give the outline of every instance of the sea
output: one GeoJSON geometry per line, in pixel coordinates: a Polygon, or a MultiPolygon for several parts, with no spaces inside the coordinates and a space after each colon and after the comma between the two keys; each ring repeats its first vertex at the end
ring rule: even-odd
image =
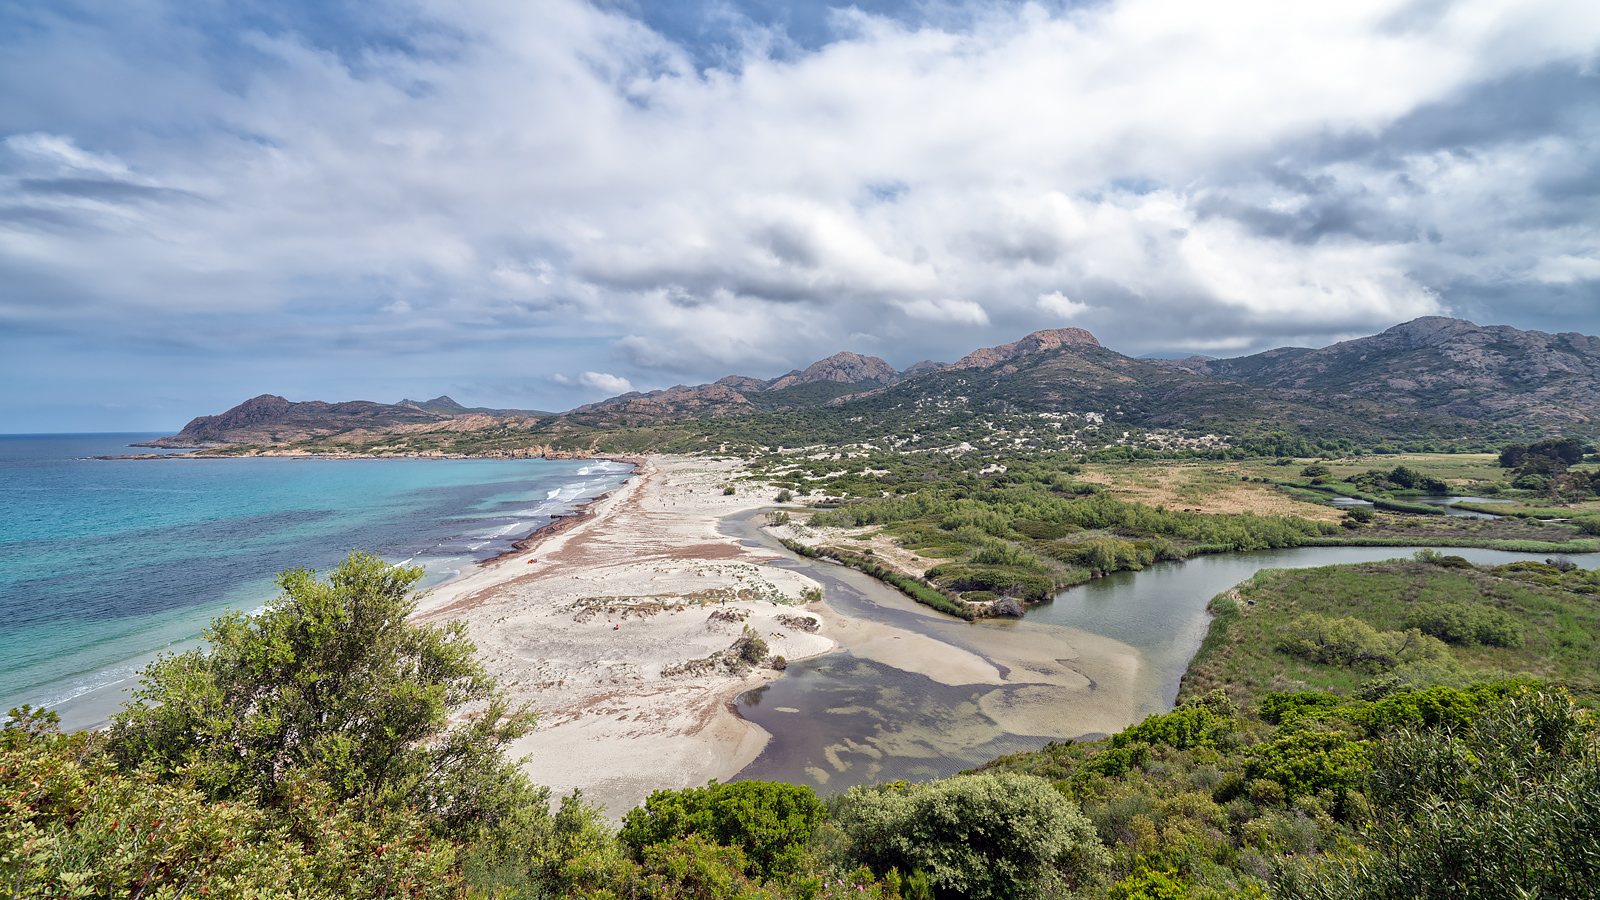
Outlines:
{"type": "Polygon", "coordinates": [[[100,727],[124,703],[141,670],[161,654],[198,647],[209,620],[229,610],[257,612],[277,595],[276,575],[291,568],[329,569],[354,549],[425,568],[424,589],[502,552],[540,526],[621,485],[633,470],[629,464],[605,460],[289,459],[285,458],[105,460],[92,457],[153,452],[128,446],[159,434],[67,434],[59,435],[0,435],[0,712],[25,704],[54,709],[67,729],[100,727]]]}

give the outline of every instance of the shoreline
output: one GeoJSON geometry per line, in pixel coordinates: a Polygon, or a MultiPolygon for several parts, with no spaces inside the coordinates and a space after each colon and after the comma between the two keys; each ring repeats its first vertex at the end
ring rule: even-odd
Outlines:
{"type": "MultiPolygon", "coordinates": [[[[559,534],[595,517],[591,507],[622,488],[620,486],[574,506],[570,513],[551,517],[551,521],[537,528],[522,538],[512,542],[510,549],[477,562],[475,566],[484,567],[527,552],[541,541],[559,534]]],[[[624,481],[624,485],[633,478],[644,474],[645,460],[629,457],[608,457],[600,456],[592,459],[631,464],[633,468],[624,481]]]]}
{"type": "Polygon", "coordinates": [[[770,653],[793,661],[828,653],[836,643],[821,633],[823,609],[800,601],[817,583],[798,573],[764,564],[775,555],[717,532],[723,516],[769,505],[768,486],[739,483],[732,495],[724,494],[739,464],[683,457],[609,458],[633,463],[636,471],[620,486],[516,542],[518,549],[491,559],[438,586],[418,604],[416,620],[463,620],[486,668],[511,694],[514,702],[532,701],[539,716],[538,728],[508,748],[531,778],[561,796],[579,790],[618,817],[657,789],[698,786],[710,779],[729,780],[756,758],[771,738],[766,731],[738,714],[737,697],[780,676],[772,669],[731,670],[720,657],[750,628],[767,641],[770,653]],[[817,621],[810,629],[797,627],[800,617],[817,621]]]}

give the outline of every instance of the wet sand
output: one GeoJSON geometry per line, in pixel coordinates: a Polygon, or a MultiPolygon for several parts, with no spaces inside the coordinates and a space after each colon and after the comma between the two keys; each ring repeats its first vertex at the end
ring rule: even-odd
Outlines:
{"type": "Polygon", "coordinates": [[[493,675],[540,712],[540,727],[510,749],[531,777],[562,795],[578,789],[617,817],[658,789],[698,786],[713,778],[776,777],[826,788],[909,772],[931,778],[1052,739],[1118,730],[1134,719],[1139,652],[1117,641],[1062,626],[1003,620],[968,623],[930,610],[858,572],[788,554],[763,529],[759,510],[772,505],[773,487],[731,480],[740,470],[735,462],[653,456],[642,462],[639,474],[567,525],[532,539],[519,554],[496,560],[438,588],[419,611],[419,619],[463,619],[493,675]],[[748,625],[791,663],[784,677],[767,668],[737,674],[711,664],[684,672],[685,664],[728,649],[748,625]],[[822,693],[789,704],[739,705],[738,699],[808,692],[808,674],[818,669],[839,673],[847,697],[830,707],[822,693]],[[783,620],[798,614],[820,620],[815,634],[783,620]],[[780,747],[760,723],[783,722],[780,747]],[[801,607],[800,598],[822,587],[825,601],[801,607]]]}
{"type": "Polygon", "coordinates": [[[740,482],[731,496],[722,492],[739,468],[735,462],[653,457],[642,462],[639,474],[565,526],[534,537],[520,553],[493,561],[437,588],[419,607],[418,620],[462,619],[489,669],[519,701],[533,701],[541,719],[538,728],[509,749],[532,778],[562,796],[578,789],[618,817],[657,789],[701,785],[710,779],[729,780],[759,754],[769,735],[739,716],[732,703],[739,693],[775,679],[779,673],[762,667],[740,674],[714,663],[685,667],[730,647],[749,626],[767,642],[770,652],[796,661],[827,652],[834,641],[783,621],[783,617],[818,617],[798,604],[817,584],[803,575],[763,565],[773,554],[747,548],[715,531],[720,516],[769,504],[776,488],[740,482]]]}

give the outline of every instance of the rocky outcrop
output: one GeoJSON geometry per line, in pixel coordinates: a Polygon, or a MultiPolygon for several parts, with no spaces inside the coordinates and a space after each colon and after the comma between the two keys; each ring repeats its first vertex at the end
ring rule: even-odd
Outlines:
{"type": "Polygon", "coordinates": [[[436,423],[452,418],[444,414],[408,407],[365,401],[330,403],[322,401],[291,402],[280,396],[263,394],[238,405],[219,415],[198,417],[192,420],[176,435],[148,442],[142,445],[172,448],[216,446],[234,444],[293,442],[354,430],[382,431],[409,424],[436,423]]]}
{"type": "Polygon", "coordinates": [[[717,380],[715,384],[729,387],[742,392],[756,392],[765,391],[768,387],[769,382],[746,376],[731,375],[717,380]]]}
{"type": "Polygon", "coordinates": [[[850,351],[843,351],[811,365],[804,370],[793,370],[786,374],[766,381],[745,376],[732,375],[720,379],[714,383],[746,393],[773,391],[821,382],[845,384],[893,384],[906,377],[881,358],[861,355],[850,351]]]}
{"type": "Polygon", "coordinates": [[[1201,355],[1193,355],[1188,357],[1177,359],[1142,359],[1142,361],[1159,367],[1190,372],[1194,374],[1207,375],[1212,375],[1209,364],[1216,361],[1214,358],[1201,355]]]}
{"type": "Polygon", "coordinates": [[[677,385],[671,388],[643,393],[631,392],[573,409],[567,415],[589,424],[608,425],[634,425],[694,418],[738,414],[753,411],[754,407],[741,392],[722,384],[705,384],[693,386],[677,385]]]}
{"type": "Polygon", "coordinates": [[[1319,349],[1279,348],[1251,356],[1231,359],[1148,360],[1153,365],[1289,391],[1328,403],[1378,401],[1450,417],[1523,424],[1600,424],[1600,338],[1574,333],[1551,334],[1505,326],[1479,326],[1467,320],[1433,316],[1397,325],[1377,335],[1345,341],[1319,349]]]}
{"type": "Polygon", "coordinates": [[[913,364],[899,374],[904,378],[908,378],[928,372],[947,368],[949,364],[930,360],[924,360],[913,364]]]}
{"type": "Polygon", "coordinates": [[[989,368],[1009,361],[1018,357],[1072,347],[1100,347],[1099,341],[1089,332],[1079,328],[1062,328],[1037,331],[1018,341],[996,347],[980,349],[969,354],[949,367],[955,369],[989,368]]]}
{"type": "Polygon", "coordinates": [[[786,388],[825,381],[846,384],[857,384],[871,382],[882,384],[891,384],[901,380],[901,374],[881,358],[861,355],[850,351],[843,351],[813,364],[801,372],[794,372],[776,379],[769,383],[768,390],[782,390],[786,388]]]}
{"type": "Polygon", "coordinates": [[[395,405],[452,416],[531,417],[551,415],[548,411],[508,408],[466,407],[446,395],[426,401],[413,401],[405,398],[395,405]]]}

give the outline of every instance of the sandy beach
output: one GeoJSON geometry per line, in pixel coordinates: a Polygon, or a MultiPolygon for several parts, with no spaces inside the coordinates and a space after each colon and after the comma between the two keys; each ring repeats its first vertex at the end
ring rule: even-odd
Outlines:
{"type": "MultiPolygon", "coordinates": [[[[749,627],[789,662],[819,656],[843,644],[853,655],[978,693],[982,715],[961,727],[1058,738],[1119,729],[1133,718],[1139,654],[1126,645],[1073,629],[998,621],[975,626],[932,612],[881,586],[880,600],[924,622],[916,632],[852,616],[835,603],[803,601],[825,586],[801,573],[769,564],[776,552],[721,534],[717,523],[731,514],[772,505],[775,487],[732,480],[741,468],[737,462],[656,456],[640,462],[638,475],[573,518],[521,544],[526,549],[495,559],[436,589],[419,607],[419,620],[464,620],[490,671],[519,699],[535,703],[540,726],[510,749],[533,779],[563,796],[577,789],[618,817],[653,791],[731,779],[760,755],[772,736],[734,711],[737,695],[781,676],[769,667],[734,672],[719,660],[749,627]]],[[[940,747],[981,743],[985,735],[925,734],[882,727],[862,738],[868,756],[941,754],[940,747]]],[[[866,576],[831,567],[817,576],[858,597],[866,576]]],[[[829,768],[850,769],[845,749],[829,748],[829,768]]]]}
{"type": "Polygon", "coordinates": [[[773,488],[731,481],[737,462],[651,457],[623,487],[590,505],[577,522],[528,542],[525,551],[499,558],[437,588],[419,607],[418,620],[462,619],[491,671],[520,700],[532,700],[539,714],[539,728],[510,748],[532,778],[562,796],[580,788],[616,816],[642,801],[652,789],[687,787],[730,778],[758,755],[770,736],[738,716],[731,704],[739,693],[774,679],[780,673],[760,666],[740,675],[709,656],[729,649],[748,626],[767,642],[770,653],[793,661],[827,652],[835,642],[806,628],[820,627],[820,615],[800,604],[819,585],[798,573],[763,565],[773,554],[716,533],[720,517],[772,503],[773,488]]]}

